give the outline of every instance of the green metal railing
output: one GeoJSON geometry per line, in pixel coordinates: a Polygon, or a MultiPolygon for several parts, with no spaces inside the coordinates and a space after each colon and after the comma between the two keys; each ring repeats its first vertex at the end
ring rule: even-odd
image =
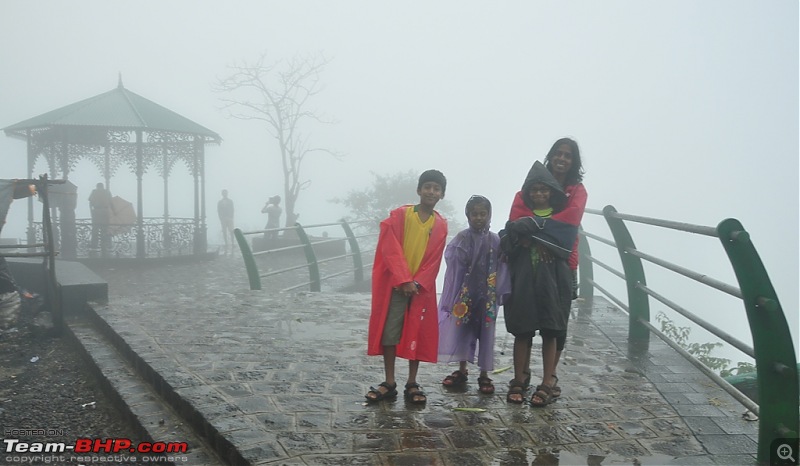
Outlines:
{"type": "Polygon", "coordinates": [[[366,221],[356,222],[349,222],[342,220],[338,222],[303,226],[298,224],[292,227],[278,228],[244,232],[237,228],[233,232],[240,248],[246,269],[251,290],[258,290],[263,289],[261,279],[280,274],[304,268],[308,268],[309,280],[281,290],[289,291],[310,285],[310,291],[321,291],[322,281],[350,273],[354,273],[354,283],[361,283],[364,279],[364,269],[370,267],[371,263],[365,266],[362,258],[363,254],[374,252],[374,249],[362,251],[358,239],[376,237],[378,233],[355,235],[351,226],[366,223],[366,221]],[[300,264],[260,274],[257,258],[300,249],[304,251],[306,263],[300,264]],[[264,235],[276,235],[280,232],[296,234],[299,240],[299,244],[253,252],[247,236],[264,235]],[[315,246],[343,241],[346,239],[350,249],[349,253],[318,259],[315,246]],[[333,226],[342,226],[346,238],[340,238],[312,240],[305,230],[333,226]],[[320,274],[319,264],[336,260],[352,257],[353,267],[324,276],[320,274]]]}
{"type": "Polygon", "coordinates": [[[586,208],[586,214],[604,217],[614,239],[610,240],[585,230],[580,231],[579,258],[580,297],[590,300],[596,288],[629,314],[629,344],[638,347],[646,346],[652,332],[685,357],[751,411],[759,415],[758,461],[765,464],[770,461],[770,445],[775,439],[798,436],[799,428],[800,397],[797,362],[790,332],[785,315],[762,262],[748,234],[739,221],[732,219],[723,220],[716,228],[619,213],[613,206],[607,206],[601,211],[586,208]],[[650,322],[650,296],[674,310],[751,357],[755,360],[760,405],[755,403],[656,328],[650,322]],[[679,274],[742,300],[749,323],[753,341],[752,348],[648,287],[642,260],[679,274]],[[727,254],[739,284],[739,288],[640,251],[636,247],[625,222],[637,223],[718,238],[727,254]],[[627,305],[594,281],[593,265],[599,266],[625,281],[627,290],[627,305]],[[620,258],[623,271],[617,270],[592,256],[589,239],[616,249],[620,258]]]}

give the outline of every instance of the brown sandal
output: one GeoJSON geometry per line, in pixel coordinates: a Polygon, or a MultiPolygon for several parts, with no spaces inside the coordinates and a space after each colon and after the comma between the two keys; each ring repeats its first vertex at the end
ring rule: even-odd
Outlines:
{"type": "Polygon", "coordinates": [[[493,394],[495,392],[495,388],[493,384],[493,380],[488,377],[479,377],[478,380],[479,389],[480,393],[484,394],[489,395],[493,394]]]}
{"type": "Polygon", "coordinates": [[[524,391],[522,383],[513,378],[509,384],[509,388],[506,399],[508,403],[518,404],[522,404],[524,401],[524,397],[523,395],[524,391]],[[519,399],[512,398],[513,395],[518,395],[519,399]]]}
{"type": "Polygon", "coordinates": [[[552,376],[555,381],[551,387],[552,391],[552,395],[553,399],[560,397],[562,393],[561,388],[558,384],[559,380],[558,376],[554,374],[553,376],[552,376]]]}
{"type": "Polygon", "coordinates": [[[553,395],[551,386],[543,385],[536,386],[536,390],[531,397],[530,402],[531,406],[536,407],[544,407],[551,403],[555,401],[553,395]],[[534,400],[538,397],[539,401],[534,400]]]}

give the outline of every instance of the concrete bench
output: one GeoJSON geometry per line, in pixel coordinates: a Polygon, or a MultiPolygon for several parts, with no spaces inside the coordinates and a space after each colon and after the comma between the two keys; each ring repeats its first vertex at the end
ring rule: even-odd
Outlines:
{"type": "MultiPolygon", "coordinates": [[[[61,290],[61,308],[63,313],[68,314],[83,311],[88,302],[108,303],[108,283],[80,262],[56,260],[56,280],[61,290]]],[[[42,258],[7,258],[9,268],[19,286],[25,289],[46,296],[44,276],[45,272],[42,258]]]]}

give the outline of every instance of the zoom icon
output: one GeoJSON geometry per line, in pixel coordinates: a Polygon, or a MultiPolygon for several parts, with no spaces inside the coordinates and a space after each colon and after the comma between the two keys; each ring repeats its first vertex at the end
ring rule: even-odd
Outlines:
{"type": "Polygon", "coordinates": [[[779,438],[771,442],[770,457],[770,465],[798,465],[798,438],[779,438]]]}

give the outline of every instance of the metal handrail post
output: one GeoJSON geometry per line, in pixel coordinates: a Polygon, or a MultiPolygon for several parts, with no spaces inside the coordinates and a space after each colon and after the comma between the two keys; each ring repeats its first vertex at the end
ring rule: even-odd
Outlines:
{"type": "Polygon", "coordinates": [[[629,342],[644,342],[649,341],[650,335],[649,329],[640,323],[640,320],[650,322],[649,298],[647,294],[636,286],[639,284],[646,285],[645,275],[641,259],[628,253],[627,249],[635,249],[635,244],[623,220],[613,216],[617,211],[613,206],[609,205],[603,209],[603,214],[608,224],[618,250],[626,279],[626,284],[628,295],[629,319],[629,342]]]}
{"type": "Polygon", "coordinates": [[[251,290],[261,290],[262,288],[258,268],[251,249],[241,229],[235,227],[234,231],[234,235],[240,248],[245,265],[251,290]]]}
{"type": "Polygon", "coordinates": [[[298,237],[304,245],[304,250],[308,264],[310,284],[310,288],[312,292],[317,292],[321,291],[321,282],[318,262],[317,262],[314,250],[309,238],[301,224],[296,223],[298,237]]]}
{"type": "Polygon", "coordinates": [[[718,235],[732,265],[740,287],[753,341],[757,374],[757,382],[759,397],[759,427],[757,460],[761,464],[770,463],[771,443],[777,438],[796,437],[800,429],[798,415],[799,396],[797,362],[790,332],[783,310],[763,264],[748,234],[737,219],[725,219],[717,227],[718,235]]]}
{"type": "Polygon", "coordinates": [[[54,327],[56,334],[61,334],[64,325],[59,288],[57,281],[55,267],[55,248],[50,211],[48,188],[48,178],[46,174],[39,177],[40,183],[36,183],[38,193],[43,205],[43,236],[46,254],[43,265],[45,273],[45,288],[50,307],[54,327]]]}
{"type": "Polygon", "coordinates": [[[350,226],[346,220],[342,218],[341,224],[349,242],[353,258],[354,272],[354,279],[356,283],[361,283],[364,279],[363,266],[360,249],[356,238],[350,226]]]}
{"type": "Polygon", "coordinates": [[[578,246],[579,260],[578,262],[579,266],[578,270],[579,282],[579,297],[587,300],[591,300],[594,292],[593,281],[593,264],[589,257],[591,256],[591,252],[588,240],[583,234],[583,230],[582,226],[579,226],[579,242],[578,246]]]}

